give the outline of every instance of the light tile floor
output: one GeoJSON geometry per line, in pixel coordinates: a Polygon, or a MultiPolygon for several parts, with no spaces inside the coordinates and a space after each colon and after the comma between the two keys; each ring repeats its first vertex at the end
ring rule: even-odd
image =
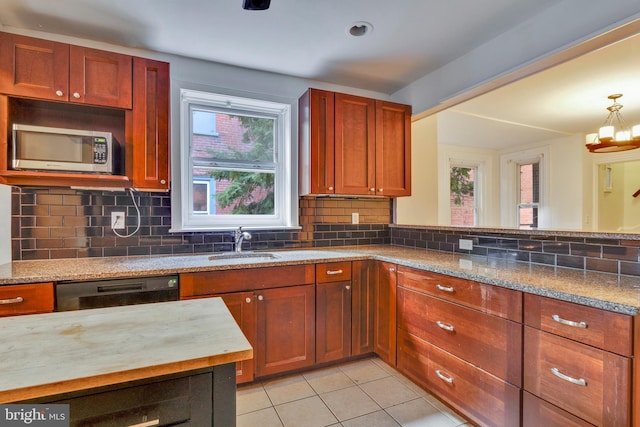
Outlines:
{"type": "Polygon", "coordinates": [[[447,427],[470,426],[464,419],[450,410],[435,398],[377,358],[366,359],[258,383],[237,387],[237,427],[399,427],[447,427]]]}

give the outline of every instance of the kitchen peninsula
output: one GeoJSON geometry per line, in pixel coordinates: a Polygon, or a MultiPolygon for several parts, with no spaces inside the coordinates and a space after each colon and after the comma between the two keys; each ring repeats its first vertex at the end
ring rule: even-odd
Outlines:
{"type": "MultiPolygon", "coordinates": [[[[0,353],[3,363],[2,381],[0,385],[0,402],[69,403],[71,418],[101,420],[111,416],[158,418],[173,417],[169,422],[203,421],[212,426],[232,425],[235,419],[235,362],[252,358],[253,350],[220,298],[200,299],[79,311],[6,317],[0,320],[3,337],[0,353]],[[99,405],[93,404],[91,399],[97,399],[99,405]]],[[[146,421],[126,418],[127,425],[146,421]]],[[[162,426],[169,421],[161,419],[162,426]]]]}

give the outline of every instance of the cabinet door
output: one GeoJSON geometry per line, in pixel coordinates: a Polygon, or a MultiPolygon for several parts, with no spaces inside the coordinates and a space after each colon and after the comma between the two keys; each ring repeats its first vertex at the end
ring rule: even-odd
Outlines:
{"type": "Polygon", "coordinates": [[[0,286],[0,317],[27,314],[54,312],[54,290],[53,283],[48,283],[0,286]]]}
{"type": "Polygon", "coordinates": [[[374,352],[374,340],[373,323],[375,307],[374,296],[374,261],[352,261],[352,277],[351,281],[352,287],[351,299],[352,303],[352,327],[351,331],[352,341],[351,347],[352,351],[352,355],[360,355],[374,352]]]}
{"type": "Polygon", "coordinates": [[[336,93],[335,98],[335,173],[336,193],[344,194],[375,195],[375,100],[362,97],[336,93]]]}
{"type": "Polygon", "coordinates": [[[315,353],[315,285],[304,285],[288,287],[268,289],[257,292],[258,304],[258,335],[255,355],[256,359],[256,375],[260,377],[310,366],[314,365],[315,353]]]}
{"type": "Polygon", "coordinates": [[[346,281],[336,282],[318,283],[316,287],[316,364],[345,358],[351,356],[351,281],[346,281]]]}
{"type": "Polygon", "coordinates": [[[169,63],[162,62],[136,57],[134,61],[134,100],[132,124],[133,156],[133,186],[138,189],[150,191],[165,191],[169,189],[169,63]]]}
{"type": "Polygon", "coordinates": [[[375,309],[374,322],[374,351],[382,360],[395,367],[396,362],[396,265],[385,262],[377,262],[375,267],[374,292],[374,305],[375,309]]]}
{"type": "Polygon", "coordinates": [[[0,33],[0,93],[11,95],[62,101],[68,100],[69,55],[69,45],[56,42],[7,33],[0,33]]]}
{"type": "Polygon", "coordinates": [[[69,52],[69,101],[73,102],[129,109],[132,107],[132,57],[128,55],[71,45],[69,52]]]}
{"type": "Polygon", "coordinates": [[[411,196],[411,127],[410,123],[411,107],[406,105],[376,100],[375,107],[375,121],[376,125],[375,138],[375,171],[376,195],[393,196],[411,196]]]}
{"type": "MultiPolygon", "coordinates": [[[[257,307],[254,292],[239,292],[219,295],[223,300],[247,339],[254,349],[257,339],[257,307]]],[[[236,380],[237,384],[254,381],[255,363],[254,359],[241,361],[236,363],[236,380]]]]}
{"type": "Polygon", "coordinates": [[[310,88],[299,100],[300,132],[300,194],[335,194],[335,180],[334,93],[310,88]]]}

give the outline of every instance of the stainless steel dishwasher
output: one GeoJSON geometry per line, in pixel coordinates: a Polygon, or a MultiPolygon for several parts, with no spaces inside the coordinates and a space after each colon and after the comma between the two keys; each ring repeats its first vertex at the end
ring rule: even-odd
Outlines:
{"type": "Polygon", "coordinates": [[[179,297],[179,284],[177,275],[164,276],[143,277],[94,281],[78,281],[60,282],[56,284],[56,311],[67,311],[129,305],[170,301],[177,301],[179,297]]]}

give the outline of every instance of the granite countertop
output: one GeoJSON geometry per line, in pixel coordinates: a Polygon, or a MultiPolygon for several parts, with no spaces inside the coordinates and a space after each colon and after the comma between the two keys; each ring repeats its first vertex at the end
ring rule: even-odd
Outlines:
{"type": "Polygon", "coordinates": [[[253,350],[220,297],[202,299],[53,313],[0,318],[0,327],[4,335],[0,346],[0,358],[3,362],[2,377],[0,384],[0,403],[13,402],[74,391],[200,369],[252,358],[253,350]]]}
{"type": "Polygon", "coordinates": [[[69,280],[88,280],[123,277],[145,276],[217,270],[367,259],[375,259],[499,286],[630,315],[637,315],[640,311],[640,278],[635,277],[585,271],[493,259],[486,257],[383,245],[338,247],[324,250],[310,249],[271,251],[277,258],[250,258],[209,260],[211,254],[117,258],[73,259],[42,261],[21,261],[0,265],[0,285],[69,280]]]}

